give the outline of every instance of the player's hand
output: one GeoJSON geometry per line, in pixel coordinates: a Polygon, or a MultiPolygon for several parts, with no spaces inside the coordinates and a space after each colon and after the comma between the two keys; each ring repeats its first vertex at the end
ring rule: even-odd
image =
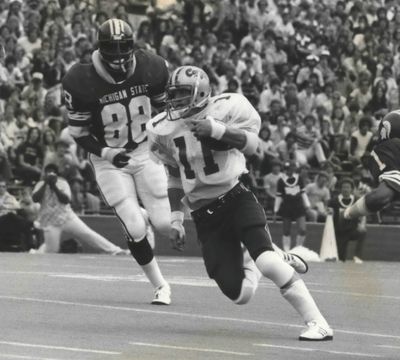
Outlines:
{"type": "Polygon", "coordinates": [[[211,119],[206,118],[205,119],[201,119],[191,120],[189,124],[191,130],[194,136],[198,139],[211,137],[212,129],[211,119]]]}
{"type": "Polygon", "coordinates": [[[172,248],[176,250],[181,252],[184,250],[185,242],[185,230],[182,224],[176,223],[178,222],[174,222],[171,226],[172,226],[169,237],[171,245],[172,248]]]}
{"type": "Polygon", "coordinates": [[[124,150],[116,155],[113,159],[112,164],[118,168],[122,168],[128,165],[130,158],[126,150],[124,150]]]}
{"type": "Polygon", "coordinates": [[[107,160],[112,163],[115,167],[120,168],[127,166],[130,159],[130,158],[126,149],[122,148],[113,148],[107,147],[102,149],[101,156],[102,158],[107,160]]]}
{"type": "Polygon", "coordinates": [[[45,180],[47,184],[51,187],[54,187],[55,183],[56,185],[57,179],[57,174],[51,172],[47,174],[45,180]]]}

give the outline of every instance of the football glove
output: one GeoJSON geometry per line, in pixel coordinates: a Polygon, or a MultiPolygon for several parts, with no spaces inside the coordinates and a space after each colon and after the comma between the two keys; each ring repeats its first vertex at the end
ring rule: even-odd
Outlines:
{"type": "Polygon", "coordinates": [[[174,211],[171,215],[171,225],[170,240],[172,248],[178,251],[182,251],[184,250],[185,240],[185,229],[183,225],[184,215],[182,212],[178,211],[174,211]]]}
{"type": "Polygon", "coordinates": [[[102,149],[101,156],[102,158],[107,160],[112,163],[115,167],[120,168],[127,166],[130,159],[126,150],[127,149],[121,148],[114,148],[106,147],[102,149]]]}

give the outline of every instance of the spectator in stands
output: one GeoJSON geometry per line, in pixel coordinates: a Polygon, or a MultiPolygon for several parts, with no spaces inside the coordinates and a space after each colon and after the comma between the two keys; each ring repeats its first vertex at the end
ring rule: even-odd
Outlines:
{"type": "Polygon", "coordinates": [[[316,74],[318,78],[318,85],[321,87],[325,86],[324,85],[324,81],[323,76],[320,70],[316,67],[319,61],[319,57],[315,55],[308,55],[306,58],[306,65],[299,70],[296,80],[296,84],[301,88],[303,87],[305,81],[309,79],[311,74],[316,74]]]}
{"type": "MultiPolygon", "coordinates": [[[[277,190],[278,180],[282,177],[283,173],[281,172],[282,166],[280,161],[278,160],[273,160],[271,164],[271,172],[263,176],[263,187],[267,195],[267,199],[269,203],[274,204],[277,192],[277,190]]],[[[270,207],[273,208],[273,206],[270,207]]]]}
{"type": "Polygon", "coordinates": [[[352,91],[350,95],[350,98],[357,102],[359,105],[361,110],[364,110],[372,98],[372,94],[370,86],[370,80],[366,77],[361,77],[359,81],[359,86],[352,91]]]}
{"type": "Polygon", "coordinates": [[[311,159],[316,159],[319,165],[325,163],[326,159],[325,155],[322,148],[320,141],[322,136],[316,126],[316,120],[313,115],[309,115],[304,118],[304,125],[298,128],[295,134],[298,146],[297,153],[297,159],[300,165],[307,164],[311,159]]]}
{"type": "Polygon", "coordinates": [[[37,183],[33,191],[32,196],[33,200],[41,205],[39,215],[39,221],[44,233],[44,242],[37,252],[42,253],[57,253],[60,248],[61,233],[66,232],[81,241],[89,244],[93,247],[113,255],[124,254],[124,250],[110,242],[87,226],[73,211],[70,206],[71,196],[71,190],[66,180],[58,176],[58,167],[53,164],[48,164],[44,169],[44,175],[43,179],[37,183]]]}
{"type": "Polygon", "coordinates": [[[41,173],[41,165],[43,160],[43,156],[42,149],[40,143],[40,138],[41,134],[38,128],[29,128],[27,135],[27,140],[20,145],[16,150],[17,160],[17,166],[15,172],[17,177],[21,179],[24,184],[28,185],[39,180],[41,173]]]}
{"type": "Polygon", "coordinates": [[[32,75],[32,79],[30,84],[25,86],[21,94],[21,98],[23,102],[22,106],[26,111],[32,112],[35,108],[39,107],[43,108],[46,94],[46,90],[43,86],[43,74],[35,71],[32,75]]]}
{"type": "Polygon", "coordinates": [[[30,249],[32,245],[32,235],[31,237],[32,222],[20,216],[17,212],[21,207],[17,199],[7,191],[7,184],[4,179],[0,179],[0,251],[26,251],[30,249]]]}
{"type": "Polygon", "coordinates": [[[319,172],[315,178],[314,182],[310,183],[305,187],[305,191],[307,195],[310,202],[310,206],[307,211],[306,218],[308,221],[317,222],[324,222],[326,218],[327,214],[327,206],[330,199],[330,192],[327,186],[328,182],[328,174],[325,172],[319,172]]]}
{"type": "Polygon", "coordinates": [[[370,131],[372,123],[370,117],[363,117],[359,122],[359,129],[351,134],[350,153],[352,159],[359,162],[364,155],[366,151],[370,148],[372,139],[374,134],[370,131]]]}
{"type": "Polygon", "coordinates": [[[306,80],[303,84],[303,90],[299,93],[297,97],[299,105],[299,110],[302,114],[306,115],[310,115],[315,110],[316,106],[316,96],[314,92],[314,88],[313,84],[306,80]]]}
{"type": "Polygon", "coordinates": [[[285,173],[278,179],[277,190],[274,207],[274,222],[277,214],[282,217],[283,225],[282,245],[285,252],[291,250],[291,225],[294,220],[297,224],[296,246],[303,246],[306,235],[306,219],[305,217],[306,211],[309,207],[309,202],[307,195],[304,191],[304,185],[299,175],[296,171],[296,164],[292,161],[291,161],[284,164],[285,173]]]}
{"type": "Polygon", "coordinates": [[[266,113],[270,110],[270,106],[272,101],[275,100],[280,101],[278,102],[284,106],[285,106],[285,101],[284,94],[281,88],[280,84],[280,80],[276,78],[275,78],[270,81],[269,87],[263,90],[260,95],[260,101],[259,99],[258,109],[260,113],[266,113]]]}
{"type": "Polygon", "coordinates": [[[335,233],[337,242],[339,259],[342,261],[347,261],[347,249],[349,241],[356,241],[356,245],[353,260],[357,263],[362,263],[362,254],[366,233],[366,229],[365,227],[366,221],[365,217],[349,220],[345,220],[341,214],[346,208],[350,206],[358,199],[354,194],[354,182],[349,178],[343,178],[340,183],[340,193],[330,201],[329,206],[333,209],[335,233]]]}

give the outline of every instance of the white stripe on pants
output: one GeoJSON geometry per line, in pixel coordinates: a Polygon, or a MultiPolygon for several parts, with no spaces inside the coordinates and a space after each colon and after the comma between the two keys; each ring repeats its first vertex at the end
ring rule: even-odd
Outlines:
{"type": "Polygon", "coordinates": [[[45,241],[44,246],[40,248],[40,252],[51,253],[57,253],[60,248],[61,234],[64,232],[82,242],[88,244],[93,247],[100,249],[104,252],[111,253],[121,250],[121,248],[112,243],[86,225],[76,214],[72,214],[69,220],[67,220],[62,226],[48,226],[44,227],[44,237],[45,241]]]}

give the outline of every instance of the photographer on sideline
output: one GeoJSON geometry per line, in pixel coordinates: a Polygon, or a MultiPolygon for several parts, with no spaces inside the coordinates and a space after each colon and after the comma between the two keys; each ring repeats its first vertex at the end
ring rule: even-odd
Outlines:
{"type": "Polygon", "coordinates": [[[61,234],[63,231],[68,232],[73,237],[94,247],[99,248],[103,251],[110,254],[115,255],[125,254],[126,252],[103,237],[88,227],[73,211],[70,205],[71,195],[71,190],[66,180],[58,176],[58,167],[54,164],[48,164],[44,169],[44,178],[36,184],[32,194],[32,199],[41,204],[39,215],[39,221],[44,232],[44,243],[38,250],[39,253],[55,253],[59,252],[60,246],[61,234]]]}

